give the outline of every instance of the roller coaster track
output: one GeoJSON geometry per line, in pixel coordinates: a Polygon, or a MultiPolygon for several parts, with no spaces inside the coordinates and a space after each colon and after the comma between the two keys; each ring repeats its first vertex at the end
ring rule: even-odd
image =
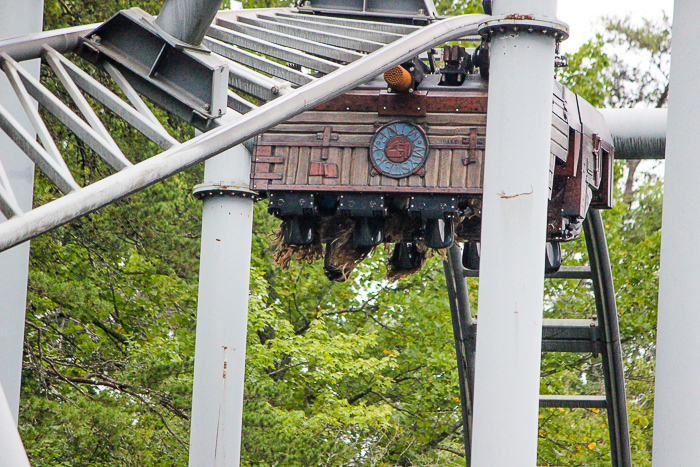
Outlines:
{"type": "MultiPolygon", "coordinates": [[[[439,20],[426,25],[401,24],[375,18],[351,19],[334,16],[311,15],[292,9],[269,9],[219,13],[203,44],[229,65],[228,109],[237,117],[181,144],[166,129],[116,67],[105,64],[103,70],[110,78],[95,79],[96,69],[75,58],[74,54],[84,38],[99,25],[89,25],[0,41],[0,62],[38,138],[23,128],[15,117],[0,105],[0,128],[16,143],[63,195],[24,213],[19,207],[5,171],[0,163],[0,210],[8,220],[0,223],[0,251],[3,251],[119,200],[246,141],[272,127],[364,83],[396,65],[446,42],[474,36],[485,15],[469,15],[439,20]],[[77,183],[62,153],[63,145],[53,139],[43,118],[50,114],[114,171],[109,176],[82,187],[77,183]],[[162,149],[160,153],[135,164],[127,158],[112,136],[117,129],[106,126],[98,116],[108,110],[162,149]],[[20,62],[41,58],[65,92],[55,93],[23,69],[20,62]]],[[[541,398],[541,407],[604,408],[608,413],[613,467],[630,467],[630,448],[618,327],[611,273],[600,213],[592,211],[584,224],[591,269],[564,269],[551,277],[593,280],[598,320],[548,320],[543,330],[543,350],[554,352],[588,352],[602,356],[606,396],[562,396],[541,398]]],[[[450,248],[445,268],[457,348],[467,459],[469,459],[476,325],[469,312],[468,292],[458,246],[450,248]]]]}
{"type": "MultiPolygon", "coordinates": [[[[591,319],[544,319],[542,335],[542,352],[588,353],[595,357],[600,356],[604,380],[605,395],[541,395],[540,408],[593,409],[603,409],[607,412],[612,467],[632,467],[623,366],[614,288],[604,228],[599,210],[591,209],[584,223],[584,230],[590,267],[562,267],[557,273],[545,275],[550,279],[567,279],[592,280],[597,315],[591,319]]],[[[453,245],[449,250],[444,266],[455,340],[460,386],[466,457],[468,466],[471,449],[471,418],[474,399],[474,374],[477,322],[471,315],[466,277],[478,277],[478,271],[465,269],[461,263],[462,251],[458,245],[453,245]]]]}
{"type": "Polygon", "coordinates": [[[0,167],[0,210],[9,220],[0,224],[0,252],[132,194],[209,158],[367,81],[402,62],[443,43],[477,34],[477,26],[488,16],[468,15],[439,20],[423,27],[375,21],[304,15],[289,9],[268,9],[221,14],[209,30],[205,45],[229,64],[229,86],[265,103],[258,107],[229,90],[228,107],[243,116],[181,144],[168,134],[141,99],[116,68],[107,66],[106,70],[131,103],[124,100],[70,60],[71,55],[94,26],[87,26],[0,41],[0,62],[41,142],[32,137],[4,108],[0,107],[0,126],[65,196],[23,213],[16,202],[4,170],[0,167]],[[36,108],[37,102],[114,169],[115,173],[84,187],[77,184],[36,108]],[[98,117],[103,109],[92,110],[83,92],[93,98],[163,149],[162,153],[133,165],[124,155],[98,117]],[[73,110],[21,67],[17,61],[44,58],[80,112],[73,110]],[[290,67],[279,64],[280,60],[294,64],[290,67]]]}

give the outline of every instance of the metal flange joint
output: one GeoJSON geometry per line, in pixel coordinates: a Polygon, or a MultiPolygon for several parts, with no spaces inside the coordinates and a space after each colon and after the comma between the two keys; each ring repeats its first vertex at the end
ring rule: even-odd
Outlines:
{"type": "Polygon", "coordinates": [[[247,188],[248,187],[243,187],[218,183],[205,183],[194,186],[193,195],[200,200],[213,196],[230,196],[251,199],[252,201],[256,201],[261,198],[258,193],[247,188]]]}
{"type": "Polygon", "coordinates": [[[525,32],[535,34],[549,35],[555,39],[557,43],[564,41],[569,38],[569,25],[563,22],[549,17],[524,14],[512,14],[508,15],[496,15],[479,24],[478,31],[479,35],[486,41],[490,40],[493,34],[500,34],[525,32]]]}

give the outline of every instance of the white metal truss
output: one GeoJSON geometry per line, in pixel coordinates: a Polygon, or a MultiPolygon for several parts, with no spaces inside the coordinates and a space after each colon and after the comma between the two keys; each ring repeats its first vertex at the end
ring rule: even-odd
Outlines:
{"type": "MultiPolygon", "coordinates": [[[[64,196],[24,213],[19,207],[4,170],[0,164],[0,211],[10,220],[0,223],[0,251],[5,250],[125,197],[248,140],[257,134],[369,80],[394,66],[445,42],[465,38],[474,40],[479,24],[488,18],[483,15],[472,15],[432,21],[424,25],[395,23],[386,18],[366,16],[361,19],[310,14],[302,9],[266,9],[221,12],[209,30],[203,44],[228,65],[228,108],[243,116],[230,123],[223,124],[182,144],[172,137],[119,69],[105,61],[101,66],[106,75],[99,80],[95,76],[96,68],[74,58],[73,53],[81,44],[81,40],[99,25],[92,25],[0,41],[0,63],[38,137],[31,136],[10,113],[0,106],[0,126],[64,196]],[[44,120],[48,113],[113,169],[112,174],[87,186],[79,186],[65,161],[60,145],[54,141],[44,120]],[[136,165],[127,159],[113,136],[115,129],[105,125],[98,115],[109,110],[164,151],[136,165]],[[55,94],[19,66],[19,62],[40,57],[66,93],[55,94]],[[37,111],[37,102],[44,112],[37,111]]],[[[607,408],[614,414],[618,405],[604,399],[569,399],[544,401],[551,406],[582,405],[607,408]]],[[[628,465],[624,452],[613,465],[628,465]]],[[[611,423],[611,433],[626,431],[611,423]]],[[[450,290],[453,303],[459,292],[450,290]]],[[[608,399],[619,393],[611,390],[608,399]]],[[[461,379],[473,379],[473,374],[461,379]]]]}
{"type": "Polygon", "coordinates": [[[400,63],[447,41],[473,37],[485,15],[470,15],[435,21],[425,26],[392,23],[380,18],[354,19],[312,15],[291,8],[221,12],[209,30],[204,45],[229,65],[228,108],[244,115],[240,119],[181,144],[167,132],[117,68],[108,64],[103,67],[126,100],[91,75],[95,70],[73,62],[72,54],[95,25],[68,29],[0,41],[0,61],[38,136],[38,140],[30,136],[6,110],[0,108],[0,126],[65,196],[23,214],[20,209],[0,167],[0,210],[10,219],[0,225],[0,251],[5,250],[133,193],[232,147],[289,118],[355,87],[400,63]],[[81,188],[70,172],[58,146],[53,140],[34,103],[36,102],[114,169],[114,174],[81,188]],[[128,160],[98,116],[106,108],[165,151],[136,165],[128,160]],[[18,61],[42,57],[66,91],[72,102],[65,102],[17,65],[18,61]],[[103,108],[94,109],[86,96],[103,108]]]}

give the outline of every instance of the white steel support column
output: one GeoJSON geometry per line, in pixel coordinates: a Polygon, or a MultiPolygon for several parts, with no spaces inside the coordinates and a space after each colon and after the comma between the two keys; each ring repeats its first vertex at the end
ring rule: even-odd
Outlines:
{"type": "MultiPolygon", "coordinates": [[[[531,467],[536,466],[542,321],[544,264],[549,174],[555,41],[551,34],[523,31],[514,33],[511,27],[505,32],[494,32],[491,44],[487,138],[482,218],[478,324],[476,351],[472,467],[531,467]]],[[[494,2],[494,15],[535,15],[537,19],[556,20],[557,0],[498,0],[494,2]]]]}
{"type": "Polygon", "coordinates": [[[700,1],[675,0],[673,27],[673,50],[671,67],[664,189],[657,339],[653,449],[653,465],[657,467],[688,467],[697,465],[700,458],[700,342],[700,313],[697,308],[700,301],[700,246],[696,233],[700,227],[697,207],[700,202],[700,159],[697,152],[700,147],[700,106],[700,87],[698,83],[700,64],[697,59],[697,51],[700,44],[700,1]]]}
{"type": "Polygon", "coordinates": [[[239,145],[205,162],[204,184],[195,187],[195,192],[204,197],[196,339],[194,379],[189,467],[239,467],[242,420],[248,302],[252,236],[253,200],[248,191],[250,179],[250,154],[243,145],[239,145]]]}
{"type": "Polygon", "coordinates": [[[13,415],[7,402],[2,386],[0,384],[0,465],[10,467],[30,467],[28,459],[23,445],[16,427],[16,420],[13,415]]]}
{"type": "MultiPolygon", "coordinates": [[[[21,378],[29,254],[29,241],[0,254],[0,327],[0,383],[3,387],[11,415],[16,423],[18,418],[21,378]]],[[[26,212],[32,208],[34,165],[29,159],[4,133],[0,131],[0,162],[4,168],[20,208],[26,212]]],[[[8,38],[41,31],[43,22],[43,0],[0,0],[0,38],[8,38]]],[[[0,104],[19,120],[30,133],[35,134],[21,106],[4,74],[0,72],[0,104]]],[[[39,76],[39,61],[23,64],[35,77],[39,76]]],[[[0,213],[0,223],[6,219],[0,213]]]]}

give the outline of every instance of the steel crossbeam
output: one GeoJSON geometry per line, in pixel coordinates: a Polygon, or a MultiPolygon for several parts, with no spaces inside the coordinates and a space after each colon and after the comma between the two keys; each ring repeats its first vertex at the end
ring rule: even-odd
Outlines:
{"type": "Polygon", "coordinates": [[[262,14],[257,17],[268,22],[272,21],[297,27],[312,31],[318,31],[325,33],[333,34],[334,36],[351,37],[362,39],[366,41],[378,43],[390,43],[402,37],[402,34],[377,31],[357,27],[341,26],[305,19],[292,18],[278,15],[266,15],[262,14]]]}
{"type": "Polygon", "coordinates": [[[288,12],[280,12],[275,16],[297,19],[307,21],[312,17],[314,22],[367,30],[384,32],[402,35],[409,34],[418,30],[421,26],[415,26],[388,22],[360,20],[347,18],[328,16],[312,16],[308,14],[303,14],[288,12]]]}
{"type": "Polygon", "coordinates": [[[309,54],[317,55],[325,58],[339,61],[343,63],[348,63],[357,60],[362,57],[362,54],[353,50],[346,49],[342,47],[314,41],[314,40],[296,36],[292,34],[287,34],[265,28],[265,24],[258,23],[250,24],[246,23],[246,16],[241,16],[239,21],[217,20],[218,24],[231,30],[240,33],[286,47],[291,47],[309,54]]]}
{"type": "Polygon", "coordinates": [[[329,73],[334,71],[341,67],[340,64],[315,56],[294,48],[280,45],[260,38],[247,35],[240,32],[235,32],[230,29],[217,25],[212,25],[208,32],[208,37],[220,40],[257,53],[296,64],[314,70],[325,73],[329,73]]]}

